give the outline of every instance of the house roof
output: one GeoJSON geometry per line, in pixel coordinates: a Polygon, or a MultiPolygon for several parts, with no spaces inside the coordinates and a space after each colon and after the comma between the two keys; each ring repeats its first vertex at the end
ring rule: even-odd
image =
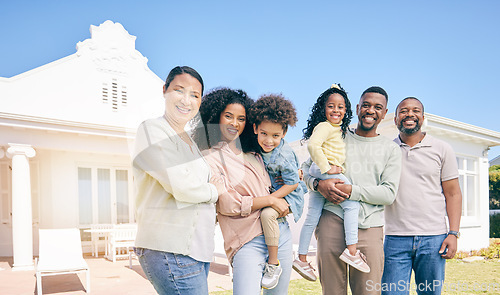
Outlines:
{"type": "Polygon", "coordinates": [[[135,36],[130,35],[121,24],[107,21],[99,26],[90,26],[91,38],[78,43],[76,53],[10,78],[0,78],[0,101],[2,108],[0,115],[0,126],[22,126],[26,128],[52,128],[79,131],[112,133],[133,130],[145,119],[162,115],[164,106],[162,91],[163,81],[147,67],[147,60],[135,47],[135,36]]]}
{"type": "MultiPolygon", "coordinates": [[[[483,145],[488,147],[499,146],[500,144],[500,132],[495,131],[458,121],[446,118],[425,112],[425,121],[421,129],[431,131],[435,136],[443,135],[465,141],[467,141],[483,145]]],[[[378,130],[383,134],[390,137],[395,137],[399,133],[394,123],[394,112],[386,115],[385,119],[379,125],[378,130]]]]}
{"type": "Polygon", "coordinates": [[[500,165],[500,155],[497,156],[491,160],[489,162],[490,166],[496,165],[500,165]]]}

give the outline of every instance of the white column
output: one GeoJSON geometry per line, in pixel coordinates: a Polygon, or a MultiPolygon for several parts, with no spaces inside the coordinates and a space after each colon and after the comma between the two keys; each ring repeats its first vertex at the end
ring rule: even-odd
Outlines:
{"type": "Polygon", "coordinates": [[[32,210],[31,193],[30,170],[28,158],[34,157],[36,152],[30,145],[9,143],[9,147],[7,151],[8,158],[12,158],[12,225],[13,247],[13,270],[26,270],[33,269],[33,244],[32,221],[32,210]]]}

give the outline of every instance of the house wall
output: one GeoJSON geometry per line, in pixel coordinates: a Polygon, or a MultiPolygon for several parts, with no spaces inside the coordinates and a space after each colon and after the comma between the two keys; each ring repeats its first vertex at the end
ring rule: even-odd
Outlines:
{"type": "MultiPolygon", "coordinates": [[[[472,158],[476,160],[478,164],[478,174],[476,196],[476,201],[477,209],[475,217],[462,217],[460,230],[462,235],[459,241],[458,246],[459,250],[466,251],[488,247],[489,243],[489,216],[488,205],[489,201],[488,180],[488,160],[485,151],[488,147],[483,142],[467,134],[450,131],[448,127],[435,122],[426,120],[423,125],[422,129],[431,135],[446,142],[451,145],[457,156],[472,158]]],[[[393,139],[398,135],[398,131],[393,122],[393,114],[389,114],[377,130],[383,135],[393,139]]]]}
{"type": "Polygon", "coordinates": [[[461,222],[461,237],[458,244],[459,250],[467,251],[477,249],[488,247],[489,243],[489,212],[488,203],[489,205],[488,176],[488,158],[482,154],[487,147],[481,144],[469,141],[465,141],[462,139],[445,135],[438,132],[434,135],[431,127],[429,133],[434,136],[443,140],[451,145],[457,156],[463,156],[472,158],[478,161],[478,180],[476,194],[476,203],[478,207],[475,217],[462,217],[461,222]]]}
{"type": "MultiPolygon", "coordinates": [[[[488,247],[489,243],[489,198],[488,183],[489,179],[488,172],[489,163],[485,152],[487,146],[479,141],[457,133],[451,132],[444,127],[433,122],[425,122],[423,128],[429,134],[450,144],[455,152],[457,156],[472,158],[476,160],[478,164],[478,174],[476,196],[476,201],[477,209],[475,217],[462,217],[460,230],[462,235],[459,241],[458,246],[459,250],[466,251],[488,247]]],[[[379,125],[378,132],[382,135],[388,138],[393,139],[398,135],[398,131],[393,122],[393,115],[391,114],[379,125]]],[[[292,144],[297,151],[297,154],[308,157],[305,146],[300,146],[297,141],[292,144]]],[[[294,239],[296,235],[294,230],[294,239]]]]}
{"type": "MultiPolygon", "coordinates": [[[[38,217],[33,226],[33,237],[34,255],[38,255],[38,228],[66,228],[79,226],[78,207],[78,180],[77,169],[78,165],[108,165],[130,167],[130,142],[125,138],[113,138],[101,136],[89,135],[84,136],[62,132],[49,132],[41,130],[0,127],[1,140],[0,144],[7,146],[7,143],[20,143],[31,144],[37,155],[29,160],[37,163],[38,169],[38,179],[31,181],[36,181],[38,185],[38,195],[33,197],[39,199],[33,202],[38,207],[33,207],[34,215],[38,217]]],[[[0,224],[0,256],[12,256],[12,223],[0,224]]],[[[11,163],[10,159],[5,158],[0,161],[11,163]]],[[[2,178],[8,177],[2,174],[2,178]]]]}

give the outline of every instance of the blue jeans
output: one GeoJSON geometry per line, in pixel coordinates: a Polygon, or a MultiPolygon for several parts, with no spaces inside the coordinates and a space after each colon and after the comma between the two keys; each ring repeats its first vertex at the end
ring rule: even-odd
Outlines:
{"type": "MultiPolygon", "coordinates": [[[[233,258],[232,264],[233,268],[233,294],[244,295],[258,295],[261,291],[261,281],[263,274],[264,267],[268,257],[268,251],[264,236],[259,235],[242,246],[236,253],[233,258]]],[[[284,295],[288,294],[288,288],[292,266],[292,235],[287,221],[279,223],[280,233],[278,251],[278,258],[283,270],[278,284],[274,289],[264,290],[263,294],[279,294],[284,295]]]]}
{"type": "MultiPolygon", "coordinates": [[[[307,254],[312,235],[319,221],[324,204],[326,200],[319,192],[309,191],[309,199],[308,212],[300,233],[298,253],[305,255],[307,254]]],[[[360,207],[359,202],[355,201],[346,200],[339,204],[342,208],[344,212],[344,226],[346,245],[358,244],[358,223],[359,209],[360,207]]],[[[350,184],[350,181],[342,174],[335,174],[331,175],[327,174],[321,174],[319,167],[313,163],[310,168],[309,173],[311,176],[322,180],[327,179],[336,178],[342,180],[346,184],[350,184]]]]}
{"type": "Polygon", "coordinates": [[[142,248],[136,248],[134,250],[139,259],[141,266],[150,282],[151,282],[158,294],[199,295],[208,295],[208,286],[207,279],[210,267],[210,263],[196,260],[188,256],[142,248]]]}
{"type": "Polygon", "coordinates": [[[427,236],[399,236],[385,235],[384,250],[385,255],[384,270],[382,280],[382,294],[409,294],[409,290],[415,290],[419,294],[440,294],[444,280],[445,272],[445,259],[438,253],[447,234],[427,236]],[[415,285],[410,285],[410,281],[412,269],[415,273],[415,285]]]}

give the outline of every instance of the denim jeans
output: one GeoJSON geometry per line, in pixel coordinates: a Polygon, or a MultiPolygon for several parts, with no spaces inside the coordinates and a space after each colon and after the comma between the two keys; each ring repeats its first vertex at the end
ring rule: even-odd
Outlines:
{"type": "MultiPolygon", "coordinates": [[[[261,281],[263,274],[264,267],[268,257],[268,251],[265,243],[265,239],[263,235],[259,235],[242,246],[236,253],[233,258],[233,294],[244,295],[258,295],[261,291],[261,281]]],[[[264,290],[263,294],[279,294],[284,295],[288,294],[288,288],[292,266],[292,238],[290,229],[287,221],[279,223],[280,233],[278,253],[278,258],[283,270],[278,284],[274,289],[264,290]]]]}
{"type": "Polygon", "coordinates": [[[324,204],[327,200],[319,193],[311,190],[308,194],[309,197],[308,212],[300,233],[298,253],[302,255],[307,255],[312,235],[320,219],[324,204]]]}
{"type": "Polygon", "coordinates": [[[159,295],[167,294],[171,295],[175,294],[184,295],[208,295],[208,286],[207,279],[211,263],[198,261],[188,256],[142,248],[136,248],[134,250],[139,259],[141,266],[150,281],[159,295]]]}
{"type": "Polygon", "coordinates": [[[409,294],[409,290],[415,290],[419,294],[440,294],[444,280],[445,272],[445,259],[438,253],[447,234],[427,236],[399,236],[385,235],[384,250],[385,256],[384,271],[382,279],[382,294],[409,294]],[[412,269],[415,273],[415,285],[410,285],[410,281],[412,269]]]}
{"type": "MultiPolygon", "coordinates": [[[[309,194],[309,199],[308,212],[300,233],[298,253],[305,255],[307,254],[312,235],[319,221],[324,204],[326,200],[320,193],[312,191],[309,194]]],[[[358,241],[358,220],[360,204],[356,201],[345,200],[345,201],[339,204],[342,208],[344,212],[344,228],[346,245],[356,244],[358,241]]],[[[349,180],[342,174],[335,174],[331,175],[327,174],[321,174],[319,167],[313,163],[310,167],[309,174],[313,177],[323,180],[325,179],[336,178],[344,181],[345,184],[350,184],[349,180]]]]}

